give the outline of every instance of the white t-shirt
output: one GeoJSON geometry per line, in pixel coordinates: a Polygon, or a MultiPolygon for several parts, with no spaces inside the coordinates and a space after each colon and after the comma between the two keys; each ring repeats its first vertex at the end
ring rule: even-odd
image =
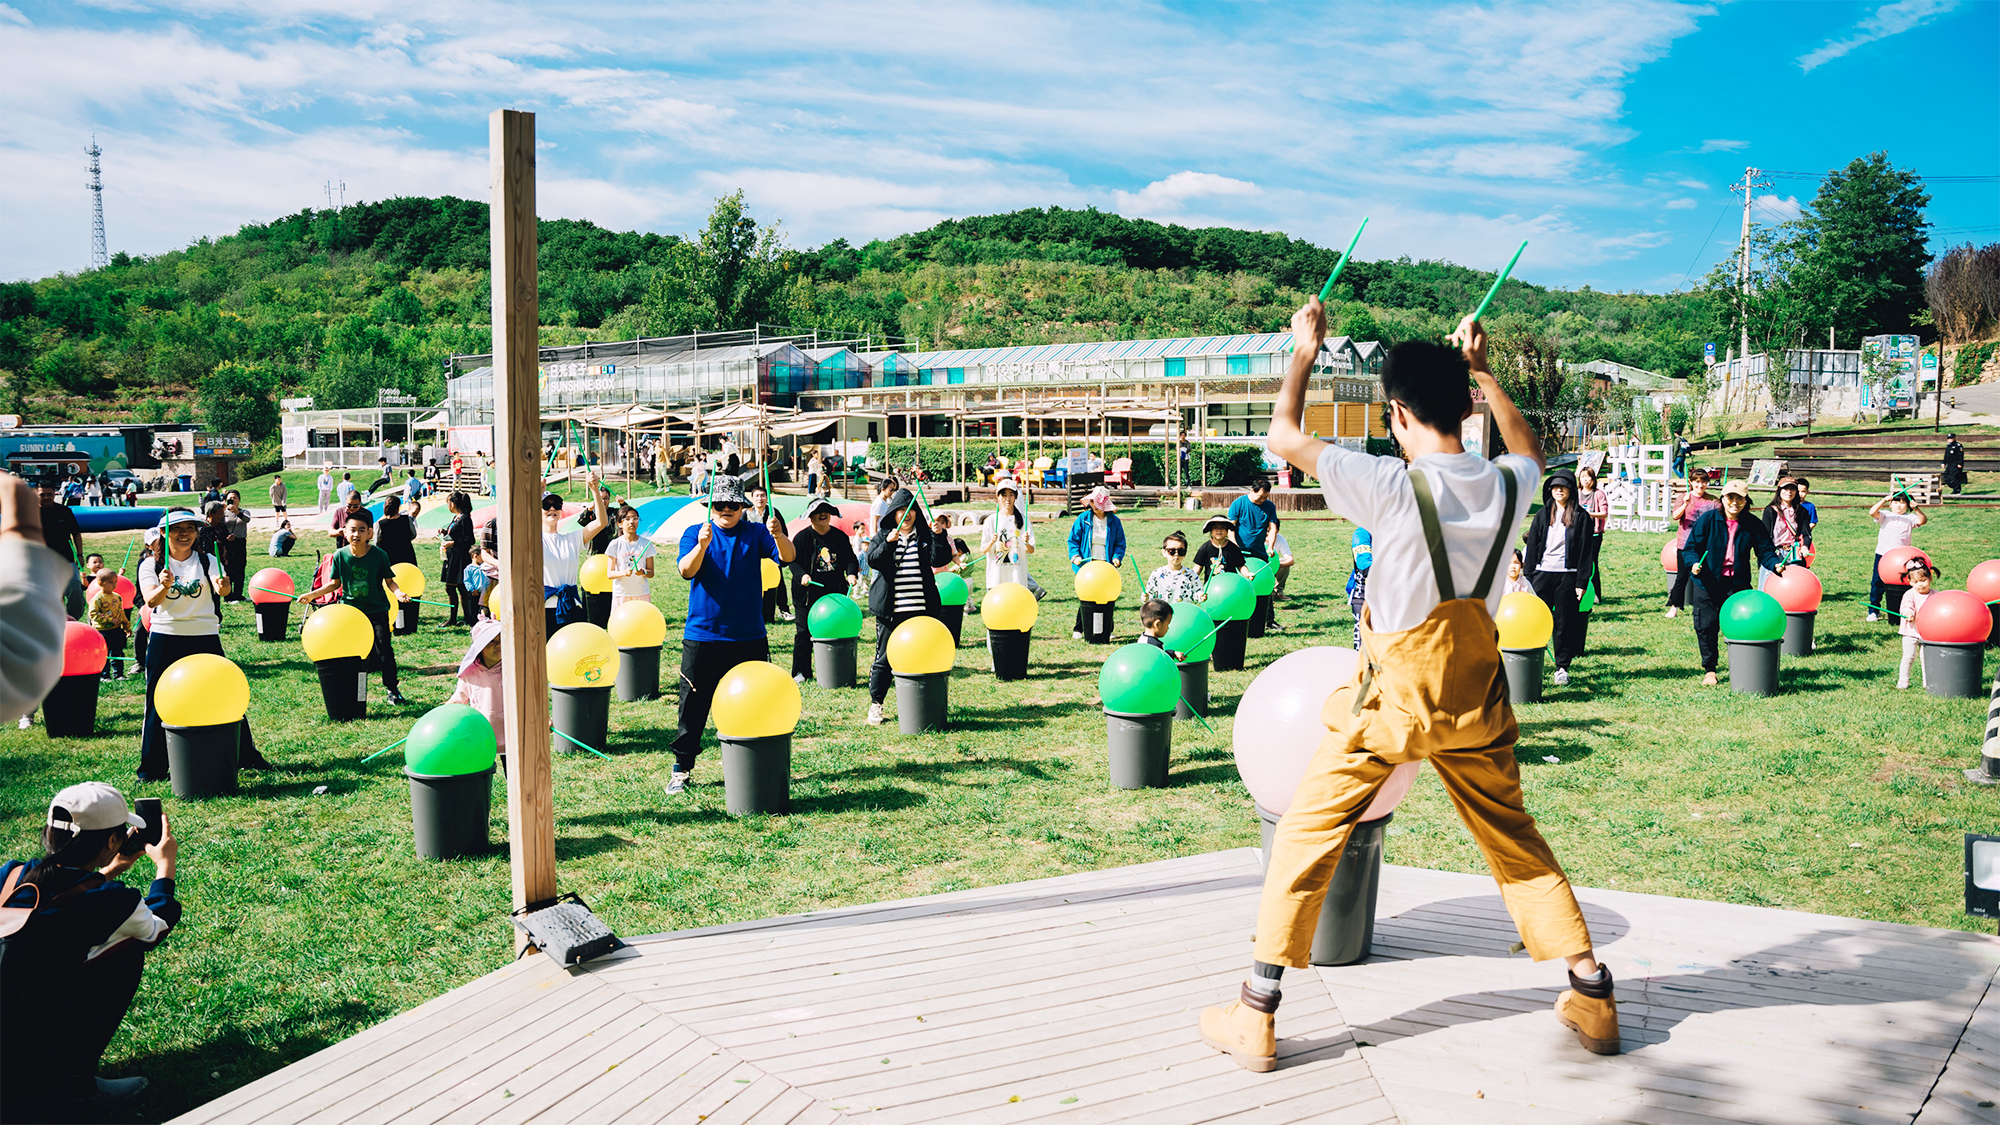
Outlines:
{"type": "MultiPolygon", "coordinates": [[[[1315,468],[1329,509],[1371,531],[1373,556],[1367,599],[1372,630],[1385,633],[1408,630],[1421,622],[1438,603],[1438,589],[1405,463],[1393,457],[1376,457],[1328,445],[1315,468]]],[[[1455,589],[1461,597],[1469,595],[1504,526],[1509,542],[1540,487],[1540,474],[1532,460],[1520,455],[1504,455],[1490,463],[1474,452],[1431,454],[1415,459],[1412,469],[1425,472],[1431,485],[1455,589]],[[1513,473],[1518,483],[1514,510],[1505,512],[1501,468],[1513,473]]],[[[1504,552],[1485,600],[1489,613],[1495,612],[1506,585],[1504,552]]]]}
{"type": "MultiPolygon", "coordinates": [[[[615,569],[643,572],[646,561],[656,556],[656,546],[651,540],[641,537],[629,544],[622,536],[613,540],[605,550],[615,569]]],[[[650,591],[649,582],[641,573],[613,578],[613,593],[622,597],[648,597],[650,591]]]]}
{"type": "Polygon", "coordinates": [[[1036,545],[1035,532],[1025,510],[1017,509],[1022,523],[1017,527],[1012,514],[1003,517],[997,511],[987,516],[983,522],[980,549],[983,555],[997,541],[1001,546],[996,556],[988,556],[986,567],[986,588],[1008,582],[1025,584],[1027,566],[1025,546],[1036,545]]]}
{"type": "Polygon", "coordinates": [[[175,560],[169,552],[164,573],[156,575],[154,562],[143,559],[139,567],[139,588],[144,599],[148,600],[165,584],[171,586],[171,593],[152,612],[150,629],[163,635],[182,636],[202,636],[218,634],[220,621],[215,611],[213,592],[207,581],[216,573],[211,559],[208,577],[204,575],[201,555],[192,551],[185,560],[175,560]]]}
{"type": "Polygon", "coordinates": [[[339,499],[344,503],[348,495],[356,491],[357,487],[349,480],[343,479],[336,487],[336,493],[339,499]]]}
{"type": "MultiPolygon", "coordinates": [[[[550,588],[577,585],[581,558],[581,545],[584,537],[581,529],[565,532],[542,532],[543,564],[543,584],[550,588]]],[[[554,608],[556,604],[555,596],[549,596],[545,601],[545,608],[554,608]]]]}
{"type": "Polygon", "coordinates": [[[1878,537],[1875,554],[1884,554],[1893,548],[1913,545],[1913,528],[1917,525],[1917,516],[1913,513],[1899,514],[1883,509],[1874,518],[1878,525],[1878,537]]]}
{"type": "MultiPolygon", "coordinates": [[[[1571,566],[1567,557],[1568,528],[1560,522],[1558,518],[1551,516],[1543,554],[1536,569],[1543,572],[1557,573],[1574,571],[1575,567],[1571,566]]],[[[1579,508],[1572,514],[1572,518],[1580,520],[1590,518],[1583,509],[1579,508]]]]}

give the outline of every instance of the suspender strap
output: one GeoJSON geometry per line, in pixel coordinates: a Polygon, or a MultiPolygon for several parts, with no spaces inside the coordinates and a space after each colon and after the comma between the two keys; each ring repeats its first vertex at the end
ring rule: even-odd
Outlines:
{"type": "Polygon", "coordinates": [[[1487,595],[1501,559],[1511,541],[1515,525],[1515,507],[1518,490],[1517,477],[1504,466],[1497,466],[1502,477],[1504,488],[1504,502],[1501,524],[1491,551],[1476,585],[1472,598],[1483,601],[1487,595]]]}
{"type": "Polygon", "coordinates": [[[1409,471],[1412,487],[1433,569],[1440,602],[1455,600],[1457,596],[1435,508],[1434,498],[1428,479],[1422,471],[1413,467],[1409,471]]]}

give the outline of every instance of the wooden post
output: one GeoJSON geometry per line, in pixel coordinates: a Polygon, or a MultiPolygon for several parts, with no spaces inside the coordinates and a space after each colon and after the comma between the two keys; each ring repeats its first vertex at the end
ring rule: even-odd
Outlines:
{"type": "Polygon", "coordinates": [[[500,109],[490,115],[492,311],[498,537],[504,561],[500,585],[504,705],[512,760],[506,773],[513,906],[517,909],[549,903],[557,894],[540,520],[540,427],[534,114],[500,109]]]}

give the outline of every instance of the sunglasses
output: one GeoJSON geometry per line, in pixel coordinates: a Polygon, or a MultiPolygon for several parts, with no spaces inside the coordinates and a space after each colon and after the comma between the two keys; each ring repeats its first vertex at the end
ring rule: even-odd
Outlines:
{"type": "Polygon", "coordinates": [[[724,514],[736,513],[745,510],[745,506],[740,504],[728,503],[716,503],[712,505],[712,510],[717,513],[724,514]]]}
{"type": "Polygon", "coordinates": [[[1165,548],[1164,553],[1170,556],[1182,556],[1186,554],[1185,548],[1165,548]]]}

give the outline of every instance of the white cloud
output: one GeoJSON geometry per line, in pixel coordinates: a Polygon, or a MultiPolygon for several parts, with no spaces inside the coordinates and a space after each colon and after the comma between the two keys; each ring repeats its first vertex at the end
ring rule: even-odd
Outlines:
{"type": "Polygon", "coordinates": [[[1179,213],[1189,200],[1216,197],[1261,195],[1261,189],[1254,183],[1206,172],[1184,170],[1152,183],[1135,193],[1117,191],[1113,193],[1116,211],[1137,218],[1179,213]]]}
{"type": "Polygon", "coordinates": [[[1748,147],[1749,141],[1728,139],[1709,139],[1703,141],[1695,152],[1703,154],[1717,152],[1726,152],[1739,151],[1748,147]]]}
{"type": "Polygon", "coordinates": [[[33,25],[26,15],[9,5],[0,2],[0,20],[14,23],[23,26],[32,27],[33,25]]]}
{"type": "Polygon", "coordinates": [[[1830,41],[1796,60],[1803,71],[1809,72],[1818,67],[1846,55],[1863,46],[1911,30],[1956,8],[1960,0],[1898,0],[1883,6],[1856,24],[1847,38],[1830,41]]]}
{"type": "Polygon", "coordinates": [[[1753,207],[1753,217],[1758,221],[1791,222],[1801,218],[1802,206],[1796,196],[1781,197],[1771,194],[1755,196],[1753,207]]]}
{"type": "Polygon", "coordinates": [[[1707,185],[1702,181],[1690,179],[1681,179],[1674,182],[1676,185],[1690,190],[1699,191],[1703,191],[1707,190],[1707,185]]]}
{"type": "Polygon", "coordinates": [[[1698,206],[1698,201],[1688,197],[1683,197],[1670,200],[1664,205],[1667,210],[1679,210],[1692,209],[1698,206]]]}

